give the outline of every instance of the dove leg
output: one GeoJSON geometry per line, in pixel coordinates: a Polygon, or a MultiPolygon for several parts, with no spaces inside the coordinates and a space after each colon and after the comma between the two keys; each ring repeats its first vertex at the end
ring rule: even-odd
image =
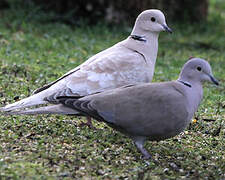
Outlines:
{"type": "Polygon", "coordinates": [[[136,137],[134,138],[133,139],[133,140],[137,148],[142,154],[144,157],[144,159],[150,159],[151,157],[151,156],[148,151],[144,148],[144,145],[146,138],[142,137],[136,137]]]}
{"type": "Polygon", "coordinates": [[[82,122],[80,125],[81,127],[86,126],[87,126],[92,129],[95,129],[95,127],[93,126],[91,117],[87,116],[89,117],[86,117],[87,122],[86,123],[82,122]]]}

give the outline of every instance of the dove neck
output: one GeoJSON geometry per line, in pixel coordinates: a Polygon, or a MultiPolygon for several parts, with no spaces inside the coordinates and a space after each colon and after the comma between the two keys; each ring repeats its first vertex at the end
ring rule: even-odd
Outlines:
{"type": "Polygon", "coordinates": [[[180,75],[178,79],[176,80],[182,83],[188,87],[195,88],[202,88],[202,83],[199,81],[195,79],[193,79],[180,75]]]}
{"type": "Polygon", "coordinates": [[[184,87],[187,87],[184,90],[186,93],[188,101],[190,105],[189,107],[190,109],[190,119],[193,115],[195,111],[196,112],[201,101],[203,96],[203,92],[202,83],[196,79],[191,78],[187,76],[183,73],[182,75],[182,72],[177,81],[178,81],[184,85],[184,87]]]}
{"type": "Polygon", "coordinates": [[[155,64],[156,59],[158,50],[158,39],[159,33],[146,31],[140,30],[136,30],[138,29],[134,28],[128,41],[129,41],[129,48],[133,49],[144,55],[147,61],[150,62],[151,66],[155,64]],[[140,41],[136,38],[132,38],[132,36],[135,37],[141,37],[138,39],[142,39],[144,41],[140,41]]]}
{"type": "Polygon", "coordinates": [[[141,37],[147,41],[145,42],[158,42],[158,40],[159,32],[154,32],[146,31],[135,28],[134,28],[131,33],[131,36],[137,36],[141,37]]]}
{"type": "Polygon", "coordinates": [[[192,75],[192,73],[188,71],[182,70],[179,76],[178,81],[183,82],[185,82],[189,84],[194,88],[202,88],[202,83],[199,79],[192,75]]]}

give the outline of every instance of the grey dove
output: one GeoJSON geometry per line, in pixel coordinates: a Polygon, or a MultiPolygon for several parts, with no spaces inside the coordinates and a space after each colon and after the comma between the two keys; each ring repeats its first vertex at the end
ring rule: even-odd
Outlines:
{"type": "MultiPolygon", "coordinates": [[[[83,96],[123,86],[128,84],[137,83],[150,82],[153,77],[158,48],[158,36],[161,31],[173,32],[167,25],[164,14],[160,10],[150,9],[142,12],[137,18],[130,36],[126,39],[103,51],[95,55],[79,66],[64,75],[55,81],[36,90],[33,95],[12,104],[7,105],[4,107],[0,108],[0,111],[8,112],[17,111],[17,114],[22,114],[24,113],[23,109],[28,107],[50,103],[45,99],[58,92],[69,92],[65,95],[72,95],[83,96]]],[[[26,114],[76,114],[78,112],[63,105],[50,105],[42,108],[26,111],[26,114]]],[[[55,100],[54,104],[59,104],[55,100]]]]}
{"type": "Polygon", "coordinates": [[[143,147],[146,140],[162,140],[173,137],[183,131],[190,122],[194,114],[197,110],[203,96],[203,82],[209,81],[217,85],[219,85],[218,81],[213,77],[210,65],[207,61],[199,58],[193,58],[185,63],[177,80],[173,81],[158,83],[144,83],[133,85],[129,85],[95,94],[82,97],[71,94],[65,90],[45,99],[53,104],[55,100],[71,110],[74,109],[82,114],[80,115],[92,117],[97,120],[102,122],[103,121],[111,127],[129,136],[134,142],[139,151],[143,154],[144,158],[147,159],[151,157],[147,150],[143,147]]]}

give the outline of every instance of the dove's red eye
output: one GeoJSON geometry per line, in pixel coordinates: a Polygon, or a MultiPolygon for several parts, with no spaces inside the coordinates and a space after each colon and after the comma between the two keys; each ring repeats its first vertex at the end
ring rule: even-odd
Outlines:
{"type": "Polygon", "coordinates": [[[153,17],[151,17],[151,21],[154,22],[155,22],[156,19],[153,17]]]}

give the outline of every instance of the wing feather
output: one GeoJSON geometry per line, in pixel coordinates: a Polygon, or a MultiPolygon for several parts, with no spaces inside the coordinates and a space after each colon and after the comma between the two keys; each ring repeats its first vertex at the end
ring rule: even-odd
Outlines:
{"type": "Polygon", "coordinates": [[[86,116],[90,116],[96,119],[96,120],[103,121],[104,121],[104,120],[92,106],[91,103],[91,101],[81,101],[78,99],[74,97],[73,98],[69,97],[59,97],[58,100],[60,103],[68,107],[78,110],[81,114],[86,116]]]}
{"type": "Polygon", "coordinates": [[[74,69],[55,81],[38,89],[33,93],[37,93],[47,89],[52,92],[54,92],[54,95],[49,94],[53,97],[59,90],[66,89],[70,89],[73,94],[86,95],[104,91],[110,89],[116,88],[121,86],[138,82],[150,82],[150,77],[149,70],[146,66],[145,61],[142,56],[138,53],[122,46],[115,46],[97,54],[81,65],[74,69]]]}
{"type": "Polygon", "coordinates": [[[104,60],[99,59],[99,60],[92,63],[92,65],[88,66],[81,67],[80,71],[77,72],[68,77],[66,85],[68,89],[69,88],[75,93],[82,95],[86,95],[91,94],[97,92],[101,92],[110,89],[116,88],[125,85],[140,82],[149,82],[150,80],[148,71],[143,60],[143,57],[136,53],[132,53],[124,55],[119,55],[116,53],[110,55],[110,57],[104,57],[104,60]]]}

